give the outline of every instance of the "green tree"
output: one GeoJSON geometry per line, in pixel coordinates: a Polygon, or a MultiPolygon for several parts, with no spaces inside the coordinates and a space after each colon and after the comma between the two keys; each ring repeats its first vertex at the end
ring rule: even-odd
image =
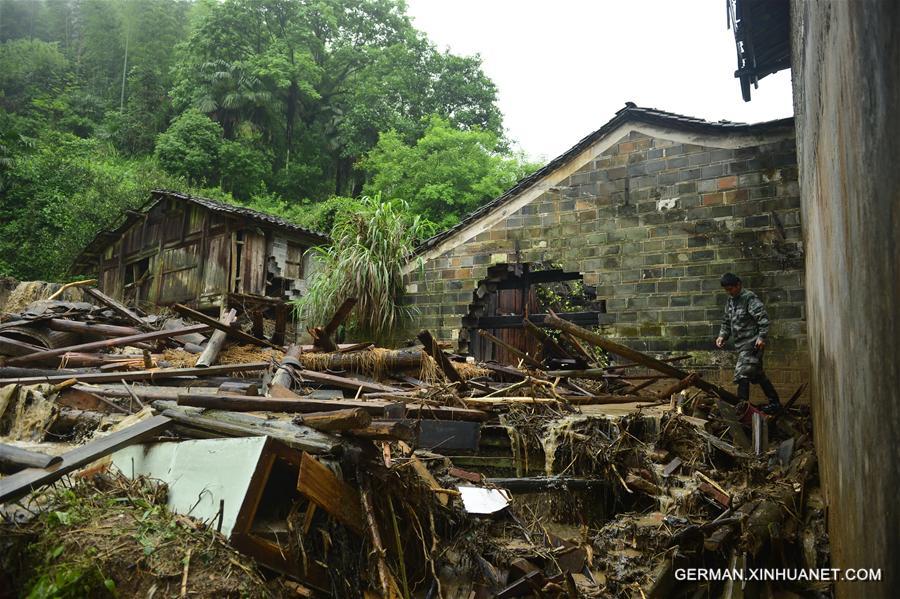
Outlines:
{"type": "Polygon", "coordinates": [[[137,208],[148,200],[150,189],[158,187],[185,187],[184,181],[167,176],[147,160],[131,161],[119,157],[107,147],[95,140],[84,140],[68,133],[48,132],[17,154],[11,169],[6,173],[6,188],[0,196],[0,264],[5,272],[0,273],[24,280],[60,280],[67,277],[71,263],[97,233],[112,226],[122,218],[124,210],[137,208]]]}
{"type": "Polygon", "coordinates": [[[410,23],[401,0],[228,0],[199,4],[196,24],[187,42],[180,46],[173,97],[177,108],[193,106],[221,123],[229,140],[240,123],[252,123],[274,150],[273,189],[314,199],[360,192],[363,178],[353,165],[377,142],[379,133],[394,128],[413,142],[424,131],[423,116],[439,113],[461,128],[480,127],[501,134],[500,114],[496,107],[496,88],[482,72],[478,57],[462,58],[440,53],[410,23]]]}
{"type": "Polygon", "coordinates": [[[155,151],[156,159],[164,170],[174,175],[183,177],[193,184],[200,185],[217,181],[219,172],[219,156],[223,141],[223,134],[220,125],[198,110],[188,110],[175,119],[167,130],[158,136],[155,151]]]}
{"type": "Polygon", "coordinates": [[[0,44],[0,107],[6,111],[27,114],[51,104],[60,97],[65,87],[68,64],[66,58],[59,50],[56,44],[33,39],[20,39],[0,44]]]}
{"type": "Polygon", "coordinates": [[[467,213],[504,192],[522,177],[535,169],[536,165],[526,163],[521,156],[510,156],[499,151],[501,142],[494,133],[477,129],[463,130],[454,127],[445,119],[436,116],[431,118],[424,135],[413,144],[406,144],[399,133],[392,131],[382,134],[377,145],[370,151],[360,165],[372,176],[365,189],[370,194],[379,193],[388,198],[399,198],[408,202],[414,212],[444,228],[454,225],[467,213]]]}

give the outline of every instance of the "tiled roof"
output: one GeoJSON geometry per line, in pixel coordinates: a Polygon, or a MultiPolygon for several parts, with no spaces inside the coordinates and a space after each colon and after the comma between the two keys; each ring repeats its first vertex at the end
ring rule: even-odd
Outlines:
{"type": "Polygon", "coordinates": [[[330,239],[327,235],[295,224],[274,215],[239,206],[232,205],[212,199],[189,195],[169,190],[152,190],[150,199],[141,207],[140,211],[126,211],[124,220],[114,228],[100,233],[89,243],[73,263],[73,269],[82,266],[90,266],[89,262],[103,251],[109,243],[116,239],[136,222],[143,218],[143,214],[151,209],[159,202],[167,198],[173,198],[198,205],[216,213],[243,218],[271,227],[280,229],[294,236],[303,236],[314,243],[329,243],[330,239]]]}
{"type": "Polygon", "coordinates": [[[166,190],[153,190],[152,195],[156,197],[164,197],[176,198],[202,206],[217,213],[242,217],[288,231],[318,238],[320,242],[325,243],[329,242],[329,237],[322,233],[297,225],[277,216],[267,213],[206,198],[184,194],[178,192],[166,190]]]}
{"type": "Polygon", "coordinates": [[[667,127],[689,132],[712,134],[734,133],[739,134],[758,134],[781,131],[793,131],[794,126],[793,117],[753,124],[740,123],[723,120],[714,122],[655,109],[640,107],[628,101],[623,109],[618,111],[614,117],[599,129],[585,137],[561,155],[547,163],[544,167],[524,178],[503,194],[468,215],[458,224],[428,239],[417,248],[416,253],[420,254],[436,246],[444,240],[502,206],[563,165],[609,133],[628,122],[637,122],[667,127]]]}

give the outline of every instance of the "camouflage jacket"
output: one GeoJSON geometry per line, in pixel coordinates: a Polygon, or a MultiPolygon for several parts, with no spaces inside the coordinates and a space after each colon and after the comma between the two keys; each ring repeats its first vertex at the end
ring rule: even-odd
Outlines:
{"type": "Polygon", "coordinates": [[[733,338],[736,349],[740,350],[752,348],[757,338],[767,339],[770,323],[764,304],[753,291],[744,289],[735,297],[729,297],[726,304],[719,335],[725,339],[733,338]]]}

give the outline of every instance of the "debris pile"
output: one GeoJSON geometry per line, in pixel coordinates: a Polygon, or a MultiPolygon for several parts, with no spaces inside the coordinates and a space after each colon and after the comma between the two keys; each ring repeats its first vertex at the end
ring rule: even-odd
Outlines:
{"type": "MultiPolygon", "coordinates": [[[[50,580],[74,545],[107,555],[115,549],[98,543],[110,519],[122,530],[145,526],[145,511],[175,537],[153,538],[137,555],[133,544],[121,547],[121,555],[145,576],[133,584],[142,597],[154,586],[163,596],[216,594],[223,577],[251,595],[330,597],[625,597],[736,596],[740,589],[726,580],[686,580],[675,572],[684,568],[826,568],[829,554],[806,407],[794,407],[802,386],[779,414],[768,416],[685,368],[681,357],[661,359],[630,349],[550,313],[537,325],[524,318],[524,329],[540,343],[537,356],[506,346],[518,364],[474,363],[449,352],[425,330],[417,336],[420,344],[398,349],[335,343],[335,333],[354,305],[350,299],[327,325],[310,329],[314,344],[282,346],[240,327],[234,309],[216,319],[176,304],[177,319],[143,314],[87,286],[83,292],[96,303],[41,301],[0,321],[0,505],[5,521],[0,539],[28,539],[41,558],[30,579],[50,580]],[[91,528],[72,530],[60,553],[46,544],[56,513],[75,513],[72,497],[92,508],[91,528]],[[196,568],[192,564],[201,551],[216,553],[196,568]],[[269,578],[263,591],[257,567],[269,578]]],[[[127,584],[118,562],[96,560],[95,582],[121,590],[127,584]]],[[[747,584],[799,593],[829,593],[827,582],[784,581],[747,584]]],[[[482,331],[493,344],[506,341],[482,331]]]]}

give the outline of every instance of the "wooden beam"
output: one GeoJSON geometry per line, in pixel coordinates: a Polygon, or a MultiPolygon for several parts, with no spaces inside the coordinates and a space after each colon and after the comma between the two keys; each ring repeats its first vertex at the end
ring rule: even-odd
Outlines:
{"type": "Polygon", "coordinates": [[[258,338],[243,332],[236,327],[225,325],[215,319],[180,304],[175,304],[171,307],[177,312],[183,316],[204,324],[215,329],[223,331],[229,336],[237,340],[247,343],[280,349],[281,348],[263,339],[258,338]]]}
{"type": "Polygon", "coordinates": [[[544,349],[544,357],[549,353],[561,358],[573,358],[573,356],[563,348],[553,339],[543,331],[535,325],[527,318],[522,321],[525,327],[525,331],[539,341],[544,349]]]}
{"type": "Polygon", "coordinates": [[[139,381],[148,380],[152,381],[189,376],[199,376],[203,377],[240,372],[249,372],[267,370],[269,362],[255,362],[251,363],[213,366],[206,368],[174,368],[112,373],[83,373],[79,372],[48,376],[37,376],[0,379],[0,385],[11,384],[30,384],[62,382],[71,379],[86,383],[101,383],[126,381],[139,381]]]}
{"type": "MultiPolygon", "coordinates": [[[[646,354],[610,340],[598,334],[556,317],[548,315],[545,320],[545,324],[571,334],[610,352],[626,358],[646,367],[680,380],[688,377],[690,373],[646,354]]],[[[695,382],[695,386],[706,391],[713,393],[731,403],[737,403],[737,396],[723,388],[701,378],[695,382]]]]}
{"type": "Polygon", "coordinates": [[[137,325],[140,328],[144,329],[148,328],[147,323],[124,305],[120,302],[102,292],[98,289],[93,287],[87,287],[81,290],[102,304],[105,305],[121,316],[137,325]]]}
{"type": "MultiPolygon", "coordinates": [[[[341,448],[341,442],[338,437],[305,426],[283,421],[270,421],[266,419],[249,415],[217,410],[205,412],[201,414],[191,413],[177,407],[166,408],[173,402],[154,402],[154,407],[162,410],[163,415],[188,429],[197,429],[201,431],[212,431],[215,436],[241,437],[268,436],[294,449],[322,454],[331,453],[341,448]]],[[[200,433],[200,438],[210,438],[207,434],[200,433]]]]}
{"type": "Polygon", "coordinates": [[[137,335],[143,332],[136,328],[111,325],[99,323],[92,323],[63,319],[52,318],[45,321],[49,328],[56,331],[72,332],[76,333],[101,337],[117,337],[137,335]]]}
{"type": "Polygon", "coordinates": [[[296,371],[304,380],[325,385],[332,386],[357,392],[360,388],[365,392],[398,392],[400,389],[376,383],[359,380],[351,377],[345,377],[328,374],[305,369],[301,369],[296,371]]]}
{"type": "Polygon", "coordinates": [[[440,368],[449,381],[457,384],[458,391],[468,391],[469,388],[454,367],[449,359],[440,348],[435,340],[429,331],[423,330],[416,337],[423,343],[424,351],[434,358],[440,368]]]}
{"type": "Polygon", "coordinates": [[[67,474],[98,459],[106,456],[122,448],[158,434],[170,426],[172,421],[164,416],[155,416],[124,429],[94,440],[63,455],[62,460],[46,469],[30,468],[4,478],[0,480],[0,504],[17,499],[34,490],[58,480],[67,474]]]}
{"type": "Polygon", "coordinates": [[[360,494],[352,487],[340,479],[326,467],[312,457],[305,451],[301,459],[300,471],[297,484],[297,490],[326,512],[361,536],[365,529],[365,522],[361,506],[360,494]]]}

